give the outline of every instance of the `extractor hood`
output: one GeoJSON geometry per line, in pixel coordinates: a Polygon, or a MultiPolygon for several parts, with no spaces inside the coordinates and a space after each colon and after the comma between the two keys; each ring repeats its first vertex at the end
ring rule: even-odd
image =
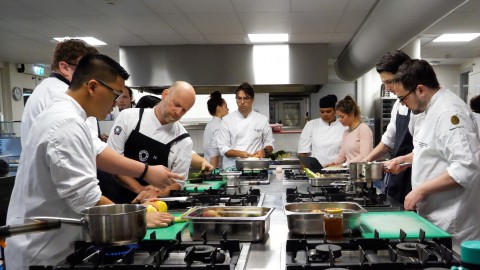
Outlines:
{"type": "Polygon", "coordinates": [[[284,61],[280,67],[273,62],[277,59],[259,59],[258,49],[266,49],[265,45],[193,45],[149,46],[120,47],[120,62],[129,72],[131,76],[126,84],[139,90],[158,94],[174,82],[179,80],[188,82],[193,85],[199,94],[207,94],[215,90],[225,93],[233,93],[235,88],[243,82],[248,82],[254,86],[256,92],[263,93],[275,93],[288,95],[294,93],[316,93],[328,80],[327,44],[287,44],[282,47],[284,61]],[[261,68],[269,74],[262,77],[260,73],[261,68]]]}

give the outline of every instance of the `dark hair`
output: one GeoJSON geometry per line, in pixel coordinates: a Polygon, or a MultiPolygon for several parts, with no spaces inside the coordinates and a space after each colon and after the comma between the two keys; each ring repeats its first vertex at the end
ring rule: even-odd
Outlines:
{"type": "Polygon", "coordinates": [[[156,96],[148,95],[140,98],[137,103],[136,108],[152,108],[156,105],[162,100],[156,96]]]}
{"type": "Polygon", "coordinates": [[[70,89],[78,89],[85,83],[92,79],[97,79],[102,80],[106,82],[112,82],[116,80],[117,76],[119,76],[125,80],[127,80],[130,76],[126,70],[117,62],[111,58],[105,55],[99,54],[88,54],[82,57],[77,66],[72,77],[70,89]]]}
{"type": "Polygon", "coordinates": [[[472,111],[476,113],[480,113],[480,95],[479,95],[472,97],[470,100],[470,107],[472,111]]]}
{"type": "Polygon", "coordinates": [[[133,99],[133,92],[131,88],[125,85],[125,88],[128,90],[129,96],[131,99],[131,105],[135,105],[135,101],[133,99]]]}
{"type": "Polygon", "coordinates": [[[240,91],[244,91],[246,95],[252,98],[254,98],[254,90],[252,86],[249,83],[245,82],[244,82],[235,90],[235,94],[236,94],[240,91]]]}
{"type": "Polygon", "coordinates": [[[210,115],[214,116],[215,115],[217,106],[222,106],[225,102],[225,101],[222,97],[220,92],[219,91],[215,91],[211,93],[210,94],[210,98],[207,102],[207,107],[210,114],[210,115]]]}
{"type": "Polygon", "coordinates": [[[328,95],[321,98],[320,97],[319,103],[319,107],[322,108],[335,108],[337,101],[338,100],[336,95],[328,95]]]}
{"type": "Polygon", "coordinates": [[[407,60],[410,60],[410,57],[402,51],[400,50],[395,50],[387,53],[383,56],[381,58],[377,64],[376,65],[376,69],[378,73],[387,72],[394,74],[397,73],[399,66],[407,60]]]}
{"type": "Polygon", "coordinates": [[[406,91],[411,91],[415,90],[418,85],[421,84],[433,89],[438,89],[440,86],[438,80],[434,71],[431,65],[427,61],[419,59],[412,59],[406,61],[400,66],[398,71],[395,75],[394,80],[395,83],[401,83],[403,87],[406,91]]]}
{"type": "Polygon", "coordinates": [[[358,106],[354,100],[350,95],[347,95],[345,98],[339,101],[338,102],[336,106],[336,110],[343,112],[341,113],[349,114],[353,113],[355,118],[360,118],[361,114],[360,110],[358,106]]]}
{"type": "Polygon", "coordinates": [[[59,62],[63,61],[72,64],[76,64],[78,58],[82,57],[87,54],[97,54],[99,53],[97,49],[91,46],[88,46],[84,41],[77,39],[68,39],[70,40],[65,40],[57,44],[54,50],[52,63],[51,65],[51,69],[54,70],[58,69],[59,65],[59,62]]]}

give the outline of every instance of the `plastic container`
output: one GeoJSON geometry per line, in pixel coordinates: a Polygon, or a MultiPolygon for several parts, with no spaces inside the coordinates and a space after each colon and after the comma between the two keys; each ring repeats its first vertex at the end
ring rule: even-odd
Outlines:
{"type": "Polygon", "coordinates": [[[325,208],[324,221],[324,227],[325,235],[327,240],[338,240],[342,239],[343,235],[343,212],[341,208],[327,208],[326,210],[325,208]]]}
{"type": "Polygon", "coordinates": [[[455,266],[450,269],[455,270],[469,270],[480,269],[480,241],[465,241],[461,243],[461,267],[455,267],[455,266]]]}

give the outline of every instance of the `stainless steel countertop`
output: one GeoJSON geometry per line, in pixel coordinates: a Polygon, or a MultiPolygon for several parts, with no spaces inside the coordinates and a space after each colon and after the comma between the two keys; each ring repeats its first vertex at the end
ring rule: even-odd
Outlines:
{"type": "MultiPolygon", "coordinates": [[[[237,265],[236,270],[248,269],[249,270],[272,269],[270,270],[285,269],[285,245],[289,233],[287,219],[283,211],[283,205],[286,204],[286,189],[298,187],[300,189],[305,190],[309,185],[307,181],[286,181],[276,179],[275,175],[272,175],[270,185],[265,185],[251,186],[251,187],[260,189],[261,193],[264,193],[263,202],[263,207],[274,207],[275,209],[270,217],[270,229],[266,239],[261,242],[254,242],[250,244],[250,249],[248,258],[245,265],[237,265]]],[[[182,239],[190,238],[188,230],[184,230],[182,234],[182,239]]],[[[396,209],[385,209],[385,211],[398,211],[399,205],[391,205],[396,209]]]]}

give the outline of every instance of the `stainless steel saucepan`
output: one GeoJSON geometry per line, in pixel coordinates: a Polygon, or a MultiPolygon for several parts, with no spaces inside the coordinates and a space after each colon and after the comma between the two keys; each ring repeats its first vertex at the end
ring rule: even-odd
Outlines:
{"type": "Polygon", "coordinates": [[[146,207],[143,205],[129,204],[114,204],[110,205],[96,206],[85,209],[81,212],[82,218],[78,219],[55,217],[30,217],[29,219],[36,221],[35,223],[19,225],[4,226],[0,228],[0,239],[18,234],[29,233],[36,231],[47,230],[60,227],[60,224],[66,224],[82,226],[84,234],[85,241],[103,245],[122,245],[139,242],[143,239],[146,233],[146,207]]]}

